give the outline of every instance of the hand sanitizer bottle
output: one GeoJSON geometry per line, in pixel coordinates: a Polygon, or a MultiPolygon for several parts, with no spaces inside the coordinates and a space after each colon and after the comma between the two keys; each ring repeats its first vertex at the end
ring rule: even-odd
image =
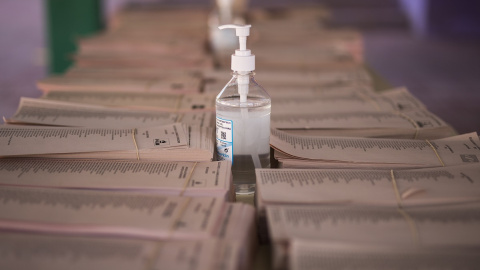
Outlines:
{"type": "Polygon", "coordinates": [[[255,57],[246,47],[246,40],[249,35],[251,25],[222,25],[218,29],[234,28],[239,39],[239,48],[231,57],[231,68],[233,72],[233,77],[216,97],[216,136],[217,160],[229,160],[232,164],[233,183],[237,194],[248,194],[255,192],[255,168],[265,168],[270,167],[270,147],[269,142],[270,130],[271,97],[254,79],[255,57]]]}

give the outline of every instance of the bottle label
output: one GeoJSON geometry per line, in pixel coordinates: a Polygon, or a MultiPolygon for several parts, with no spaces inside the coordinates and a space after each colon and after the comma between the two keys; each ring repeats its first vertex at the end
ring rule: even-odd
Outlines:
{"type": "Polygon", "coordinates": [[[216,120],[216,132],[217,154],[217,160],[229,160],[233,165],[233,121],[224,119],[217,117],[216,120]]]}

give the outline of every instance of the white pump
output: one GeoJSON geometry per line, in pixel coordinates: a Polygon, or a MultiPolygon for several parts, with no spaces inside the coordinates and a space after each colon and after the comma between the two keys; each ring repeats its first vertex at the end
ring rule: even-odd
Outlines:
{"type": "Polygon", "coordinates": [[[232,55],[231,62],[231,70],[239,72],[249,72],[255,70],[255,55],[251,54],[251,51],[246,48],[246,44],[247,38],[250,33],[250,29],[251,25],[242,25],[228,24],[226,25],[222,25],[217,28],[222,29],[220,30],[227,29],[236,29],[236,34],[239,38],[239,44],[240,48],[237,50],[235,50],[235,54],[232,55]]]}
{"type": "Polygon", "coordinates": [[[247,49],[246,46],[247,37],[248,37],[250,33],[250,29],[251,25],[242,25],[229,24],[225,25],[222,25],[217,28],[222,29],[236,29],[236,34],[239,38],[239,49],[235,50],[235,54],[232,54],[231,59],[231,69],[238,73],[238,92],[240,96],[240,102],[246,102],[247,100],[249,77],[248,73],[255,70],[255,55],[251,54],[251,50],[247,49]]]}

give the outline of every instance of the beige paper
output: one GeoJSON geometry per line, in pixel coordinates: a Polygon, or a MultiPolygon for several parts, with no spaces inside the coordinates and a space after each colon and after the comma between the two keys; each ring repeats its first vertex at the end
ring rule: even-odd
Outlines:
{"type": "Polygon", "coordinates": [[[160,127],[140,128],[135,131],[132,129],[118,129],[84,128],[45,127],[29,126],[4,126],[0,127],[1,137],[0,141],[2,146],[1,156],[18,155],[32,155],[62,153],[91,152],[124,151],[133,151],[135,154],[135,143],[139,150],[146,149],[153,149],[184,148],[188,147],[186,135],[181,124],[172,124],[160,127]],[[136,137],[134,142],[133,135],[136,137]]]}
{"type": "Polygon", "coordinates": [[[33,265],[40,270],[57,270],[70,269],[74,270],[87,269],[108,269],[131,270],[142,270],[152,268],[187,270],[191,268],[192,261],[194,261],[196,269],[225,269],[236,270],[246,263],[243,251],[248,250],[246,246],[242,246],[238,241],[229,241],[213,239],[203,240],[184,240],[180,241],[170,240],[155,241],[143,239],[122,239],[110,237],[83,237],[36,234],[26,234],[7,232],[0,232],[0,268],[5,269],[28,269],[33,265]]]}
{"type": "Polygon", "coordinates": [[[438,139],[456,135],[455,130],[449,125],[432,113],[424,109],[417,109],[404,112],[387,111],[375,112],[357,112],[321,113],[311,112],[303,114],[277,114],[271,116],[271,126],[291,134],[314,136],[366,137],[409,139],[438,139]]]}
{"type": "Polygon", "coordinates": [[[35,156],[67,158],[93,158],[116,159],[131,159],[165,161],[210,161],[213,157],[213,130],[209,128],[196,126],[188,126],[184,127],[180,124],[165,125],[167,126],[130,129],[87,128],[55,127],[19,126],[11,125],[0,127],[0,156],[35,156]]]}
{"type": "Polygon", "coordinates": [[[401,206],[436,205],[480,201],[480,189],[473,188],[480,183],[477,178],[480,174],[480,164],[467,165],[411,170],[376,170],[332,169],[256,169],[257,189],[257,207],[262,209],[265,205],[306,204],[316,205],[333,204],[343,204],[389,206],[401,206]]]}
{"type": "MultiPolygon", "coordinates": [[[[288,71],[282,70],[273,70],[267,69],[255,74],[258,83],[265,87],[270,86],[275,87],[308,87],[317,86],[315,87],[327,86],[356,84],[361,85],[371,85],[371,78],[364,68],[358,68],[333,69],[317,70],[292,70],[288,71]]],[[[202,73],[207,82],[218,84],[223,87],[232,77],[232,72],[228,70],[222,71],[215,70],[213,71],[206,71],[202,73]]],[[[276,91],[273,89],[266,89],[268,90],[276,91]]]]}
{"type": "Polygon", "coordinates": [[[295,238],[328,241],[344,241],[353,243],[401,245],[412,246],[426,246],[465,247],[478,246],[480,242],[480,236],[477,232],[480,225],[479,203],[457,204],[428,207],[414,207],[404,208],[402,212],[394,207],[368,207],[346,206],[267,206],[269,230],[273,242],[284,242],[295,238]]]}
{"type": "Polygon", "coordinates": [[[222,198],[208,197],[182,197],[159,195],[144,193],[82,190],[11,187],[1,186],[0,191],[2,199],[0,203],[0,228],[9,230],[39,232],[58,234],[101,236],[114,236],[159,239],[207,239],[215,237],[227,240],[248,241],[246,237],[249,230],[245,230],[240,233],[232,233],[252,225],[254,212],[253,207],[243,204],[234,204],[233,208],[227,207],[232,203],[226,203],[222,198]],[[227,209],[231,212],[239,211],[244,213],[244,218],[237,222],[231,222],[232,216],[228,214],[227,209]],[[227,224],[222,231],[222,224],[227,224]]]}
{"type": "Polygon", "coordinates": [[[408,269],[413,267],[419,269],[456,269],[461,266],[464,269],[477,269],[480,261],[477,251],[473,248],[428,248],[410,247],[390,245],[375,245],[335,242],[313,241],[301,239],[294,239],[290,245],[288,269],[295,270],[301,270],[312,269],[308,266],[313,266],[324,269],[345,269],[354,266],[360,266],[366,269],[408,269]]]}
{"type": "Polygon", "coordinates": [[[147,111],[127,109],[113,108],[95,105],[89,105],[76,103],[42,99],[34,99],[22,97],[16,114],[7,120],[7,123],[34,124],[57,126],[92,127],[99,128],[133,128],[159,126],[175,123],[180,116],[174,113],[166,111],[147,111]]]}
{"type": "Polygon", "coordinates": [[[381,94],[373,93],[363,93],[359,91],[355,92],[350,95],[340,96],[299,96],[294,98],[290,97],[279,97],[272,100],[275,106],[272,106],[272,115],[287,114],[318,113],[316,114],[347,112],[370,112],[393,111],[406,111],[416,109],[422,109],[426,107],[410,94],[406,88],[399,88],[383,92],[381,94]]]}
{"type": "Polygon", "coordinates": [[[185,238],[196,239],[204,239],[212,235],[223,201],[217,198],[200,197],[194,198],[157,195],[142,193],[106,192],[96,191],[48,189],[35,188],[1,187],[0,190],[3,200],[0,206],[0,227],[10,229],[86,235],[113,235],[143,237],[154,239],[185,238]],[[194,211],[194,207],[198,207],[204,211],[194,211]],[[207,216],[205,211],[211,211],[207,216]]]}
{"type": "Polygon", "coordinates": [[[186,94],[164,93],[147,93],[125,92],[90,91],[50,91],[43,96],[44,99],[99,105],[126,108],[148,110],[176,112],[191,111],[213,111],[215,107],[215,96],[202,94],[186,94]]]}
{"type": "Polygon", "coordinates": [[[114,190],[137,191],[167,195],[206,196],[224,198],[228,200],[235,200],[232,196],[232,179],[230,163],[221,161],[213,162],[160,162],[138,161],[96,160],[43,159],[6,159],[0,159],[0,185],[45,187],[56,188],[74,188],[104,190],[114,190]]]}
{"type": "Polygon", "coordinates": [[[19,124],[33,124],[59,126],[86,127],[109,128],[134,128],[160,126],[180,122],[189,125],[212,126],[213,112],[205,111],[190,111],[180,112],[177,110],[150,110],[125,108],[109,107],[68,102],[44,99],[33,99],[22,97],[20,103],[19,107],[13,117],[7,119],[6,123],[19,124]]]}
{"type": "Polygon", "coordinates": [[[318,166],[317,168],[386,168],[390,169],[395,168],[436,167],[458,165],[469,163],[478,163],[479,149],[480,142],[477,133],[470,133],[431,141],[425,140],[412,140],[340,137],[305,136],[292,135],[272,128],[270,143],[275,150],[275,157],[286,167],[291,165],[303,167],[318,166]]]}
{"type": "Polygon", "coordinates": [[[105,78],[81,78],[61,76],[46,78],[37,82],[37,87],[44,92],[55,91],[103,91],[126,92],[147,92],[180,93],[191,92],[189,93],[199,92],[200,88],[200,78],[188,77],[188,76],[177,78],[153,79],[105,78]]]}

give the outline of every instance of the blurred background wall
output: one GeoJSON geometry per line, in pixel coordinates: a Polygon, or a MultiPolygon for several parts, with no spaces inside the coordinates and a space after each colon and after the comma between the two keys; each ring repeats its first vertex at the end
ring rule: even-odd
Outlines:
{"type": "MultiPolygon", "coordinates": [[[[250,0],[250,6],[286,6],[300,3],[322,3],[331,9],[330,27],[351,27],[361,30],[364,35],[366,63],[394,86],[405,86],[433,112],[451,124],[460,132],[480,131],[480,85],[480,2],[473,0],[320,0],[305,0],[299,1],[289,0],[250,0]]],[[[55,38],[52,33],[79,27],[79,32],[71,36],[69,42],[74,43],[76,37],[91,33],[108,25],[108,18],[126,4],[148,4],[154,2],[167,5],[198,5],[208,7],[214,0],[165,0],[161,1],[145,0],[41,0],[1,0],[0,5],[0,116],[9,117],[14,114],[21,96],[38,97],[40,93],[35,86],[35,82],[53,72],[60,72],[65,66],[56,70],[51,51],[55,38]],[[78,20],[89,20],[91,25],[85,28],[74,23],[78,20]]],[[[64,60],[69,61],[69,53],[63,53],[64,60]]]]}

